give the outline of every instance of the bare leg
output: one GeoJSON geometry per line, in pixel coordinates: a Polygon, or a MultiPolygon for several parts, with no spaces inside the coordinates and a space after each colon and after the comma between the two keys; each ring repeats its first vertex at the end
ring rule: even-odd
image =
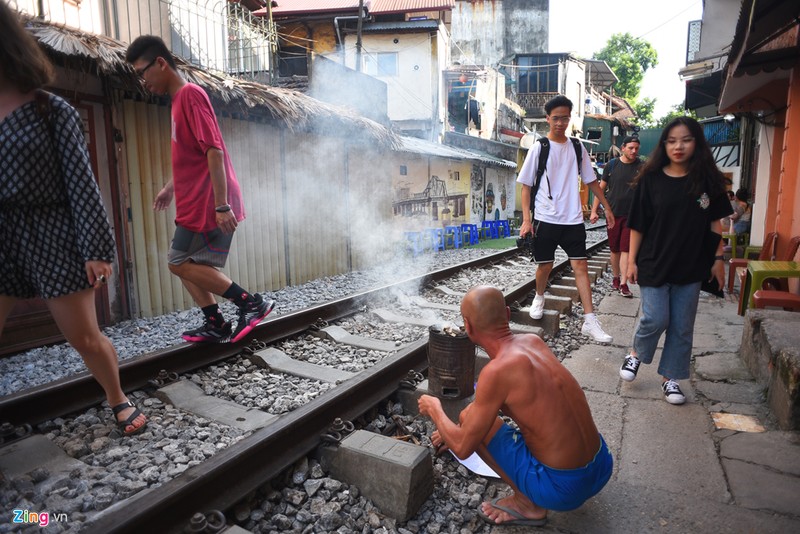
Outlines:
{"type": "Polygon", "coordinates": [[[188,280],[181,278],[182,283],[198,306],[202,308],[209,306],[217,302],[215,295],[212,293],[204,290],[192,282],[188,280]]]}
{"type": "Polygon", "coordinates": [[[583,307],[584,313],[593,313],[593,308],[591,287],[588,275],[587,259],[577,259],[575,260],[570,260],[571,266],[576,280],[576,284],[581,302],[583,307]]]}
{"type": "MultiPolygon", "coordinates": [[[[501,418],[497,417],[490,430],[476,451],[488,466],[492,468],[513,491],[511,495],[498,500],[498,504],[511,509],[530,519],[541,519],[547,516],[547,510],[538,506],[522,493],[509,477],[498,465],[489,452],[487,446],[504,422],[501,418]]],[[[494,507],[490,502],[484,502],[481,506],[482,511],[494,522],[498,524],[511,520],[516,519],[507,513],[494,507]]],[[[443,444],[439,435],[435,432],[436,436],[432,436],[432,442],[439,452],[447,449],[439,446],[443,444]]],[[[459,415],[460,424],[472,406],[470,403],[459,415]]]]}
{"type": "MultiPolygon", "coordinates": [[[[506,473],[499,467],[489,452],[487,446],[504,421],[498,417],[484,441],[476,451],[486,464],[493,469],[512,490],[512,494],[497,501],[501,505],[517,512],[528,519],[541,519],[547,517],[547,510],[537,505],[521,492],[506,473]]],[[[481,504],[481,511],[494,522],[498,524],[517,519],[507,513],[493,506],[488,501],[481,504]]]]}
{"type": "Polygon", "coordinates": [[[179,265],[169,264],[170,271],[181,279],[185,286],[192,296],[196,303],[202,307],[215,303],[214,295],[221,295],[231,286],[232,282],[225,274],[212,266],[199,264],[191,261],[187,261],[179,265]]]}
{"type": "MultiPolygon", "coordinates": [[[[620,273],[621,284],[627,284],[627,274],[628,252],[619,252],[620,257],[619,261],[620,261],[619,273],[620,273]]],[[[613,252],[612,254],[612,272],[613,270],[613,252]]]]}
{"type": "Polygon", "coordinates": [[[547,281],[552,270],[553,264],[552,262],[550,263],[545,263],[537,264],[536,275],[535,273],[536,291],[537,295],[543,295],[546,289],[547,285],[547,281]]]}
{"type": "MultiPolygon", "coordinates": [[[[111,342],[99,329],[94,302],[94,289],[88,289],[46,301],[49,309],[62,333],[70,344],[81,356],[86,366],[105,392],[109,405],[113,407],[128,400],[121,388],[118,367],[118,356],[111,342]]],[[[146,420],[145,415],[140,415],[133,421],[133,425],[125,429],[129,432],[140,427],[146,420]]],[[[134,408],[129,408],[119,413],[117,417],[121,422],[133,412],[134,408]]]]}
{"type": "Polygon", "coordinates": [[[611,260],[612,276],[616,278],[621,276],[621,252],[611,252],[610,255],[611,260]]]}

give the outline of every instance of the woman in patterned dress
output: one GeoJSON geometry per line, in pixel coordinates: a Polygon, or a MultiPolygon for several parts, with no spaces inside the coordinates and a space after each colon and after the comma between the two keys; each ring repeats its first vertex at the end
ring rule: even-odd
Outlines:
{"type": "Polygon", "coordinates": [[[127,398],[120,386],[117,354],[109,339],[100,331],[96,316],[94,290],[106,283],[111,275],[115,247],[113,236],[91,168],[80,119],[76,111],[63,99],[39,90],[53,80],[53,69],[45,55],[6,3],[0,1],[0,335],[16,300],[37,297],[43,298],[62,334],[81,356],[89,370],[102,387],[121,431],[126,435],[138,433],[146,427],[146,418],[127,398]]]}

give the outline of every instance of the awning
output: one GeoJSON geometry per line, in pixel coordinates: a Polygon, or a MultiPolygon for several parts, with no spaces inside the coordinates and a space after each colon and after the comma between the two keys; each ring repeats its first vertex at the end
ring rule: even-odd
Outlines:
{"type": "MultiPolygon", "coordinates": [[[[796,0],[744,0],[738,21],[732,49],[728,59],[727,75],[722,89],[719,106],[720,110],[739,110],[738,104],[763,88],[788,84],[789,70],[797,66],[800,59],[800,3],[796,0]]],[[[785,101],[769,103],[775,106],[783,105],[785,101]]],[[[764,110],[765,103],[758,105],[764,110]]]]}

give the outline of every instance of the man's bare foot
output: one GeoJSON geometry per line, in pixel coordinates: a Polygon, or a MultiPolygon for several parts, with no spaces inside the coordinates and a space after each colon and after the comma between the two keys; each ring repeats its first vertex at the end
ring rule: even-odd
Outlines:
{"type": "Polygon", "coordinates": [[[482,515],[491,523],[498,524],[510,524],[534,526],[546,523],[547,510],[536,505],[524,496],[519,496],[515,493],[509,496],[488,501],[482,503],[481,508],[482,515]]]}

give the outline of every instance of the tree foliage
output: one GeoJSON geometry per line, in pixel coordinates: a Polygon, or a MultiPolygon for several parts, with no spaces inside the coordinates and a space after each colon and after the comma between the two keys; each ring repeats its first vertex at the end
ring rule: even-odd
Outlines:
{"type": "Polygon", "coordinates": [[[659,119],[656,123],[655,127],[662,129],[673,119],[680,116],[686,116],[697,119],[696,114],[694,110],[688,110],[684,109],[686,102],[682,102],[673,106],[668,113],[659,119]]]}
{"type": "Polygon", "coordinates": [[[635,101],[639,94],[642,81],[646,71],[658,65],[658,56],[656,51],[649,42],[642,39],[633,37],[630,33],[616,33],[611,36],[603,49],[595,55],[596,59],[605,61],[615,73],[619,80],[615,86],[615,94],[630,101],[635,101]]]}
{"type": "Polygon", "coordinates": [[[637,125],[643,128],[647,128],[652,127],[655,123],[653,116],[656,100],[655,98],[647,97],[634,101],[631,105],[637,117],[635,121],[637,125]]]}

